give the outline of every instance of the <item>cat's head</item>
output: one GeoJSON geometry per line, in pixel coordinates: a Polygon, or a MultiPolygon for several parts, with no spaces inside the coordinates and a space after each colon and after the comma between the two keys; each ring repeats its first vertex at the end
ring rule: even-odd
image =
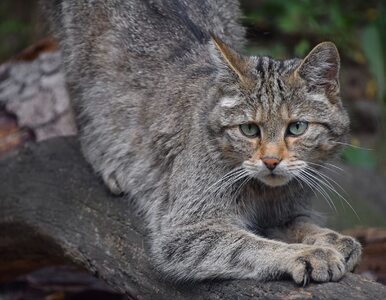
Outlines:
{"type": "Polygon", "coordinates": [[[236,166],[240,167],[247,172],[249,176],[257,178],[268,186],[277,186],[284,185],[294,178],[310,182],[314,180],[311,170],[316,169],[324,162],[334,156],[348,132],[349,121],[339,96],[339,76],[340,60],[338,52],[334,44],[330,42],[325,42],[318,45],[303,59],[277,60],[267,57],[246,57],[239,54],[226,45],[219,39],[214,37],[211,46],[211,55],[217,70],[216,84],[218,88],[214,108],[209,116],[209,128],[215,137],[215,142],[223,157],[236,166]]]}

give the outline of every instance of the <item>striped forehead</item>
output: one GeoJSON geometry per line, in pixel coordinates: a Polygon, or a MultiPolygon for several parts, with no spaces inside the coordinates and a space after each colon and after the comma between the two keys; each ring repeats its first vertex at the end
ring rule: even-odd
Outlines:
{"type": "Polygon", "coordinates": [[[263,77],[269,76],[275,74],[280,74],[284,71],[283,70],[287,69],[290,64],[290,60],[276,60],[270,57],[265,56],[261,57],[256,57],[255,59],[256,63],[256,67],[255,68],[259,75],[263,77]]]}
{"type": "Polygon", "coordinates": [[[258,57],[256,63],[256,76],[257,80],[256,83],[255,94],[253,98],[257,102],[255,105],[259,106],[264,115],[274,113],[279,109],[284,99],[284,84],[282,80],[282,71],[285,65],[285,61],[277,61],[272,59],[268,57],[258,57]]]}
{"type": "Polygon", "coordinates": [[[286,108],[285,101],[288,97],[284,80],[299,64],[300,60],[296,59],[288,60],[275,60],[269,57],[255,57],[256,86],[252,97],[257,114],[255,118],[263,122],[268,122],[272,125],[277,122],[281,123],[283,112],[286,108]]]}

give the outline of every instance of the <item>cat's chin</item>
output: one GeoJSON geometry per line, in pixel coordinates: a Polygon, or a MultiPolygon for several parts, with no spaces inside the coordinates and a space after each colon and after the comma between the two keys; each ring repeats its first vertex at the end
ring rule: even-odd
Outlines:
{"type": "Polygon", "coordinates": [[[291,179],[287,176],[275,175],[271,174],[273,175],[269,175],[259,178],[264,184],[269,186],[272,187],[276,187],[286,185],[290,180],[291,179]]]}

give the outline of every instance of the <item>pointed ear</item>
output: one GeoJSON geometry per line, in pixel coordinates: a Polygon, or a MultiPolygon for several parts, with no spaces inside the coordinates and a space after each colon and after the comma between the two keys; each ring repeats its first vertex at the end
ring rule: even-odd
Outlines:
{"type": "Polygon", "coordinates": [[[295,76],[299,76],[311,84],[312,86],[321,87],[325,89],[326,94],[331,95],[337,95],[339,92],[339,79],[340,59],[338,51],[334,43],[330,42],[324,42],[317,45],[304,59],[300,66],[295,70],[295,76]]]}
{"type": "Polygon", "coordinates": [[[241,82],[243,84],[247,86],[251,85],[253,83],[251,74],[248,68],[249,59],[239,54],[228,46],[219,38],[212,34],[211,34],[213,45],[211,50],[212,57],[217,65],[225,76],[224,72],[229,74],[230,73],[236,75],[241,82]]]}

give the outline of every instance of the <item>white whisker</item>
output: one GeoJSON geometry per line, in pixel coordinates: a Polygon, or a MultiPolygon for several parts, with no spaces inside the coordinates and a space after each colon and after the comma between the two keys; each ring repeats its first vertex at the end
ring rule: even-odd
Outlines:
{"type": "MultiPolygon", "coordinates": [[[[319,171],[311,167],[308,167],[311,171],[325,179],[326,182],[330,182],[330,181],[334,184],[341,189],[342,192],[349,196],[348,194],[340,184],[333,179],[319,171]]],[[[332,186],[333,188],[333,185],[332,186]]]]}
{"type": "Polygon", "coordinates": [[[360,146],[354,145],[348,143],[333,141],[331,141],[332,143],[339,144],[346,146],[352,147],[352,148],[364,150],[368,151],[372,151],[375,149],[365,148],[360,146]]]}
{"type": "Polygon", "coordinates": [[[215,189],[211,191],[209,191],[208,195],[211,195],[217,197],[221,194],[225,192],[237,182],[245,177],[249,175],[249,173],[245,170],[241,170],[241,172],[234,172],[232,175],[227,177],[226,181],[222,182],[219,186],[215,187],[215,189]]]}
{"type": "MultiPolygon", "coordinates": [[[[332,185],[332,184],[325,179],[316,176],[319,175],[320,177],[320,175],[315,173],[314,175],[310,174],[311,173],[306,170],[304,171],[308,173],[308,175],[314,177],[315,180],[317,180],[326,187],[334,193],[349,206],[354,213],[360,222],[361,220],[359,216],[355,210],[346,198],[341,195],[332,185]]],[[[339,185],[339,186],[347,195],[347,192],[339,185]]],[[[314,170],[310,169],[312,170],[310,171],[316,171],[314,170]]],[[[337,184],[336,181],[335,183],[337,184]]],[[[310,170],[309,168],[308,170],[310,170]]],[[[332,180],[331,178],[330,180],[332,180]]]]}
{"type": "Polygon", "coordinates": [[[215,188],[218,184],[222,185],[225,180],[225,182],[230,178],[236,174],[238,174],[244,172],[244,170],[242,167],[238,167],[234,169],[227,173],[217,181],[211,185],[204,191],[205,193],[209,192],[212,188],[215,188]]]}
{"type": "Polygon", "coordinates": [[[341,171],[347,173],[345,170],[335,165],[330,163],[326,163],[326,165],[328,165],[332,167],[336,168],[336,169],[341,171]]]}
{"type": "Polygon", "coordinates": [[[335,212],[337,212],[336,206],[335,205],[331,197],[326,191],[322,185],[318,183],[324,183],[321,181],[316,177],[311,174],[306,170],[302,170],[303,175],[307,177],[310,181],[314,183],[315,187],[321,194],[325,199],[325,200],[333,206],[335,212]]]}
{"type": "Polygon", "coordinates": [[[298,178],[300,178],[311,190],[314,194],[317,199],[319,199],[318,194],[315,192],[317,191],[322,195],[331,209],[333,209],[330,203],[323,195],[313,184],[307,177],[300,173],[299,175],[298,173],[298,178]]]}
{"type": "Polygon", "coordinates": [[[234,194],[233,200],[234,199],[238,199],[237,198],[241,192],[243,187],[252,179],[250,176],[246,176],[246,178],[244,178],[244,179],[240,184],[236,190],[234,194]]]}
{"type": "MultiPolygon", "coordinates": [[[[306,161],[307,164],[310,164],[315,166],[318,167],[325,169],[332,172],[336,174],[340,174],[336,168],[335,169],[328,167],[324,165],[311,162],[306,161]]],[[[342,169],[338,170],[341,171],[343,173],[348,173],[344,170],[342,169]]]]}

